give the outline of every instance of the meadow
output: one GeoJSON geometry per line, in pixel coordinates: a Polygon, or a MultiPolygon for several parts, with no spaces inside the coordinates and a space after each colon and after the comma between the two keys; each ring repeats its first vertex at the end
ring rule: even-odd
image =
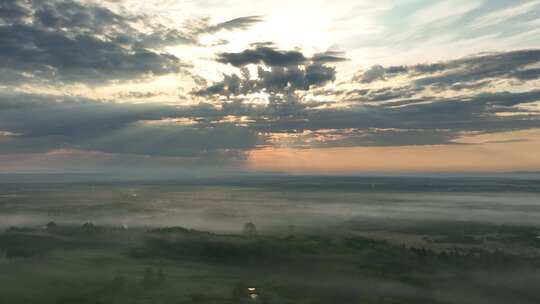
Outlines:
{"type": "Polygon", "coordinates": [[[10,220],[0,233],[0,303],[272,303],[538,303],[540,299],[540,227],[534,224],[537,197],[534,188],[523,187],[520,183],[506,191],[492,191],[488,196],[457,187],[448,190],[448,182],[422,190],[415,186],[372,186],[373,182],[362,184],[335,184],[326,188],[306,182],[296,186],[249,182],[241,184],[87,184],[3,184],[3,195],[0,201],[1,218],[10,220]],[[521,213],[529,213],[529,222],[518,223],[521,213]],[[254,223],[250,229],[245,229],[248,222],[254,223]],[[463,217],[455,217],[459,210],[463,217]]]}

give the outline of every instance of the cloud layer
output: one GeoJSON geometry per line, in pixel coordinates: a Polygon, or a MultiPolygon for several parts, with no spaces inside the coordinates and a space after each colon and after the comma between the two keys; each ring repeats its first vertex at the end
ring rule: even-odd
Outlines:
{"type": "Polygon", "coordinates": [[[238,18],[218,24],[211,24],[205,19],[191,22],[181,29],[168,27],[164,24],[158,23],[147,15],[120,14],[106,7],[95,4],[87,4],[70,0],[60,1],[20,0],[5,0],[1,2],[0,25],[0,61],[2,62],[0,79],[2,83],[13,85],[29,82],[99,84],[115,80],[129,80],[144,77],[157,76],[185,71],[191,64],[166,51],[165,47],[186,44],[198,44],[197,40],[200,35],[226,30],[244,29],[260,21],[260,17],[254,16],[238,18]]]}
{"type": "MultiPolygon", "coordinates": [[[[124,10],[101,2],[83,1],[2,0],[0,6],[0,153],[4,156],[45,154],[57,151],[75,151],[133,159],[175,157],[210,163],[229,163],[243,158],[246,153],[257,149],[283,147],[303,149],[313,148],[436,145],[464,145],[463,136],[540,128],[540,49],[517,47],[497,52],[484,52],[447,60],[418,60],[414,63],[390,65],[371,61],[364,69],[350,53],[339,51],[340,45],[326,45],[330,49],[289,47],[262,37],[246,34],[246,41],[230,39],[256,28],[264,28],[267,16],[243,13],[235,18],[220,16],[219,21],[204,15],[191,17],[182,25],[149,13],[124,10]],[[147,99],[171,98],[170,92],[162,94],[160,85],[168,81],[182,88],[177,99],[144,104],[147,99]],[[124,90],[110,91],[107,99],[93,93],[132,82],[124,90]],[[72,93],[72,87],[82,87],[84,94],[72,93]],[[211,69],[217,77],[206,79],[211,69]],[[193,61],[193,52],[203,52],[193,61]],[[163,80],[170,75],[184,77],[163,80]]],[[[475,3],[463,5],[461,14],[443,15],[440,5],[426,5],[426,13],[416,12],[394,22],[420,28],[415,32],[379,36],[390,41],[401,41],[403,46],[433,34],[425,29],[434,31],[458,22],[475,25],[477,37],[493,28],[497,18],[479,18],[481,8],[491,12],[498,8],[475,3]],[[442,14],[440,18],[431,18],[432,13],[442,14]]],[[[504,10],[507,6],[501,5],[507,23],[521,15],[526,22],[533,22],[535,5],[527,5],[518,13],[504,10]]],[[[391,20],[397,8],[413,10],[407,5],[395,5],[382,16],[391,20]]],[[[357,37],[354,44],[363,47],[380,43],[357,37]]],[[[512,36],[512,32],[502,31],[497,35],[512,36]]],[[[401,59],[401,52],[392,56],[401,59]]]]}
{"type": "Polygon", "coordinates": [[[361,73],[346,85],[353,88],[316,87],[334,79],[334,69],[308,58],[303,65],[270,67],[266,70],[260,65],[256,79],[248,75],[245,66],[240,71],[245,74],[241,77],[234,74],[193,94],[206,98],[216,95],[221,97],[199,105],[183,106],[105,102],[78,98],[23,94],[4,94],[0,96],[0,128],[4,133],[0,144],[2,153],[27,153],[44,152],[54,149],[77,149],[124,154],[197,157],[228,151],[240,152],[267,146],[322,147],[387,146],[457,144],[457,139],[465,134],[478,134],[540,128],[540,112],[535,108],[526,107],[540,101],[540,90],[535,89],[536,78],[518,81],[529,90],[514,90],[515,73],[529,70],[530,65],[538,64],[538,50],[521,51],[470,57],[452,61],[395,68],[380,68],[393,71],[366,84],[364,79],[373,69],[361,73]],[[316,101],[297,92],[323,93],[328,99],[316,101]],[[252,102],[250,95],[268,93],[267,103],[252,102]],[[478,90],[479,82],[483,88],[507,83],[509,90],[478,90]],[[396,77],[402,77],[403,86],[389,85],[396,77]],[[311,78],[320,71],[321,77],[311,78]],[[315,73],[310,69],[323,69],[315,73]],[[472,81],[470,74],[476,75],[472,81]]]}

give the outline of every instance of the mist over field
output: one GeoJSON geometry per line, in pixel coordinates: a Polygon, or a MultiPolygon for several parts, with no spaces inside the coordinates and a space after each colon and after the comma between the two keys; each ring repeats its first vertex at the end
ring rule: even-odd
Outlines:
{"type": "Polygon", "coordinates": [[[329,303],[361,300],[368,303],[505,303],[517,298],[522,303],[535,303],[540,299],[534,288],[540,280],[540,184],[533,173],[494,176],[456,177],[358,177],[255,175],[224,178],[123,180],[118,177],[87,175],[3,175],[0,190],[0,259],[3,271],[0,275],[0,300],[12,303],[97,303],[144,303],[145,299],[162,303],[329,303]],[[31,286],[31,292],[23,292],[23,286],[31,286]],[[35,266],[40,274],[29,275],[35,266]],[[53,285],[57,281],[67,285],[53,285]]]}
{"type": "Polygon", "coordinates": [[[292,224],[305,229],[325,229],[330,226],[337,226],[354,221],[378,223],[378,228],[406,221],[413,223],[444,221],[458,221],[507,225],[537,225],[540,221],[540,186],[537,179],[495,178],[349,177],[233,177],[229,179],[183,180],[177,181],[102,182],[96,181],[62,182],[50,183],[45,176],[38,182],[5,183],[0,186],[0,223],[4,228],[14,225],[28,225],[39,226],[49,221],[75,225],[87,222],[110,226],[153,227],[180,226],[219,232],[239,232],[245,222],[255,222],[262,232],[283,229],[292,224]]]}

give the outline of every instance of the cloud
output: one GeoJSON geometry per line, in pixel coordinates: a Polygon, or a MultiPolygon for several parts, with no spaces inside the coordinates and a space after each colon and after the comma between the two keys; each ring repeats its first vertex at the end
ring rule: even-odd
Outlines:
{"type": "Polygon", "coordinates": [[[468,132],[487,133],[527,129],[540,127],[540,118],[534,110],[523,110],[522,105],[540,102],[540,93],[531,82],[527,89],[527,82],[520,81],[521,91],[513,89],[513,79],[534,79],[538,50],[523,50],[503,53],[482,54],[444,62],[426,63],[408,66],[375,66],[355,77],[351,83],[343,83],[348,89],[340,86],[327,90],[322,85],[335,79],[335,68],[314,61],[314,56],[301,65],[279,66],[267,66],[263,63],[258,64],[257,74],[252,76],[247,68],[241,67],[240,74],[225,75],[222,81],[206,86],[194,92],[197,96],[214,97],[229,101],[223,103],[223,110],[234,115],[245,115],[251,119],[247,126],[268,136],[266,144],[278,144],[277,138],[290,146],[307,147],[420,145],[435,144],[457,144],[456,140],[468,132]],[[267,105],[251,104],[249,94],[262,93],[270,94],[267,105]],[[335,101],[310,101],[297,94],[307,90],[316,95],[323,95],[335,101]],[[504,80],[508,92],[496,85],[504,80]],[[399,85],[393,80],[400,75],[399,85]],[[491,91],[484,91],[484,87],[490,87],[491,91]],[[470,74],[475,75],[475,79],[470,79],[470,74]],[[512,112],[519,115],[504,115],[512,112]]]}
{"type": "Polygon", "coordinates": [[[162,92],[157,92],[143,91],[145,92],[139,91],[129,91],[127,92],[123,92],[115,94],[115,97],[119,98],[123,100],[128,99],[147,99],[152,98],[163,95],[165,94],[162,92]]]}
{"type": "Polygon", "coordinates": [[[2,0],[0,8],[0,20],[7,21],[5,22],[10,22],[18,20],[27,16],[30,14],[30,9],[27,7],[28,1],[20,0],[22,1],[8,0],[2,0]]]}
{"type": "MultiPolygon", "coordinates": [[[[329,51],[309,56],[299,49],[280,49],[270,42],[254,43],[242,52],[225,52],[216,55],[216,61],[234,67],[235,72],[214,83],[200,80],[192,95],[203,103],[180,107],[161,104],[114,103],[77,97],[6,93],[0,93],[0,151],[5,154],[44,153],[51,151],[92,151],[105,154],[162,157],[185,157],[204,160],[210,157],[233,155],[236,159],[247,151],[261,147],[285,144],[296,147],[384,146],[457,144],[456,139],[467,133],[488,133],[540,127],[539,113],[521,106],[540,101],[540,92],[535,89],[539,76],[540,50],[533,49],[495,53],[485,53],[453,60],[404,66],[373,66],[355,76],[352,81],[325,86],[336,80],[336,65],[347,60],[342,52],[329,51]]],[[[182,43],[196,44],[200,35],[247,28],[263,21],[259,16],[242,17],[213,25],[203,18],[184,29],[173,29],[142,16],[120,14],[102,6],[70,1],[6,1],[2,2],[0,34],[0,80],[5,85],[38,81],[65,84],[72,83],[95,84],[182,72],[190,66],[181,59],[167,52],[165,47],[182,43]]],[[[115,97],[140,99],[156,97],[156,92],[128,91],[115,97]]]]}
{"type": "Polygon", "coordinates": [[[470,89],[477,89],[491,84],[495,84],[499,81],[518,80],[524,81],[540,79],[540,71],[537,66],[540,62],[540,50],[535,49],[496,53],[480,54],[468,57],[435,63],[425,63],[408,66],[394,66],[384,67],[380,65],[374,65],[369,69],[354,76],[352,80],[366,84],[377,81],[385,82],[397,76],[405,76],[410,82],[411,87],[426,88],[459,90],[470,89]]]}
{"type": "Polygon", "coordinates": [[[334,81],[336,72],[334,68],[317,63],[313,63],[305,66],[273,67],[266,69],[259,67],[255,79],[251,79],[251,75],[245,69],[242,76],[234,75],[225,75],[222,81],[212,84],[208,86],[194,91],[194,95],[203,97],[216,96],[223,96],[229,98],[233,96],[257,93],[268,93],[272,94],[283,93],[291,93],[300,90],[307,91],[313,86],[321,86],[328,82],[334,81]]]}
{"type": "Polygon", "coordinates": [[[242,150],[253,147],[257,142],[257,134],[252,130],[228,122],[218,123],[225,116],[214,107],[202,105],[187,107],[179,107],[157,104],[120,104],[109,102],[102,102],[81,98],[58,96],[41,96],[26,94],[1,94],[0,99],[0,130],[6,134],[18,134],[0,143],[0,151],[5,154],[46,152],[53,149],[76,149],[97,151],[107,153],[114,153],[171,156],[188,156],[197,157],[227,150],[242,150]],[[189,125],[178,123],[167,118],[189,118],[200,123],[189,125]]]}
{"type": "Polygon", "coordinates": [[[540,68],[532,68],[528,69],[524,69],[516,71],[511,74],[511,77],[515,78],[519,80],[531,80],[540,79],[540,68]]]}
{"type": "Polygon", "coordinates": [[[4,0],[2,4],[2,13],[0,17],[3,21],[0,27],[0,60],[2,64],[0,70],[5,77],[13,79],[12,83],[25,82],[94,83],[102,83],[114,80],[122,80],[173,73],[177,73],[188,65],[177,57],[164,51],[156,50],[173,42],[177,43],[190,41],[177,31],[157,28],[149,32],[141,32],[131,25],[135,22],[147,22],[142,16],[126,16],[120,15],[104,7],[70,1],[57,1],[45,2],[36,0],[24,1],[4,0]]]}
{"type": "Polygon", "coordinates": [[[440,87],[452,85],[457,83],[472,82],[477,82],[486,79],[494,78],[499,79],[537,79],[538,75],[536,69],[528,69],[529,66],[540,63],[540,50],[533,49],[531,50],[524,50],[474,56],[440,63],[430,68],[423,66],[419,69],[417,67],[413,67],[418,74],[426,74],[432,71],[442,71],[441,75],[428,76],[417,79],[416,84],[420,86],[432,85],[440,87]]]}
{"type": "Polygon", "coordinates": [[[288,51],[276,49],[271,42],[253,44],[254,48],[247,49],[239,53],[219,53],[217,61],[219,62],[239,67],[245,66],[249,64],[263,64],[272,67],[282,67],[303,65],[307,62],[320,63],[320,64],[347,61],[342,52],[329,51],[322,53],[315,54],[312,58],[306,58],[302,52],[294,50],[295,51],[290,50],[288,51]]]}
{"type": "Polygon", "coordinates": [[[166,53],[158,53],[144,49],[132,49],[128,50],[113,42],[100,40],[91,36],[78,36],[74,38],[70,38],[58,33],[41,31],[24,25],[20,25],[7,28],[0,29],[0,43],[4,46],[0,52],[0,59],[5,63],[2,68],[5,72],[16,74],[30,73],[29,78],[37,76],[47,79],[54,79],[65,83],[74,82],[86,83],[101,82],[118,79],[131,79],[146,75],[160,75],[179,72],[181,68],[187,66],[174,56],[166,53]],[[35,45],[28,49],[27,45],[35,45]]]}
{"type": "Polygon", "coordinates": [[[357,89],[349,92],[344,96],[345,100],[344,101],[379,102],[407,99],[410,102],[419,101],[415,99],[411,99],[418,93],[424,89],[412,86],[390,86],[388,87],[377,88],[363,89],[357,89]]]}
{"type": "Polygon", "coordinates": [[[193,94],[197,96],[222,96],[227,97],[257,93],[282,94],[288,95],[298,90],[305,91],[313,87],[321,86],[336,79],[336,69],[325,64],[340,62],[347,60],[338,52],[328,52],[316,54],[311,58],[307,58],[301,51],[284,51],[275,49],[270,42],[263,44],[254,44],[255,48],[245,50],[239,53],[223,53],[219,55],[218,61],[231,64],[241,68],[241,75],[234,74],[230,75],[225,75],[222,81],[195,90],[193,94]],[[257,73],[254,78],[245,66],[251,64],[257,65],[257,73]]]}
{"type": "Polygon", "coordinates": [[[348,60],[343,52],[335,51],[325,51],[327,52],[319,53],[316,54],[312,57],[312,61],[319,63],[332,63],[348,61],[348,60]]]}
{"type": "Polygon", "coordinates": [[[244,30],[254,25],[263,21],[263,16],[244,16],[246,17],[241,17],[230,20],[220,23],[214,25],[210,25],[203,28],[198,31],[200,33],[204,33],[209,34],[221,31],[222,30],[226,30],[230,31],[237,30],[244,30]]]}
{"type": "Polygon", "coordinates": [[[299,65],[305,63],[307,60],[301,52],[297,51],[283,51],[267,46],[258,46],[253,49],[247,49],[239,53],[222,53],[218,55],[217,61],[230,64],[237,67],[241,67],[250,64],[264,64],[268,66],[277,66],[281,67],[299,65]]]}
{"type": "Polygon", "coordinates": [[[353,77],[353,80],[359,81],[363,83],[369,83],[380,80],[385,80],[392,77],[396,76],[400,74],[408,73],[408,67],[404,66],[398,66],[384,67],[380,65],[375,65],[370,68],[362,73],[353,77]]]}
{"type": "MultiPolygon", "coordinates": [[[[143,155],[155,157],[189,157],[202,160],[206,158],[231,154],[236,160],[245,152],[263,146],[279,146],[285,144],[289,147],[338,147],[458,144],[456,140],[464,134],[473,133],[488,133],[536,128],[540,128],[540,117],[533,112],[527,116],[499,116],[499,112],[512,112],[518,106],[540,101],[540,90],[518,93],[509,92],[481,93],[472,96],[409,98],[392,100],[380,105],[369,105],[357,104],[346,107],[328,108],[302,100],[298,100],[295,94],[271,95],[268,104],[251,104],[241,100],[225,102],[219,106],[204,104],[182,107],[159,104],[138,104],[103,102],[81,98],[62,96],[41,96],[25,94],[1,94],[0,99],[0,129],[3,135],[0,145],[0,151],[4,154],[39,153],[62,149],[91,151],[121,155],[143,155]]],[[[528,112],[520,108],[519,112],[528,112]]]]}
{"type": "Polygon", "coordinates": [[[105,153],[97,151],[70,149],[54,149],[46,153],[10,154],[0,154],[0,161],[3,165],[0,169],[1,173],[28,173],[32,174],[41,173],[77,173],[77,175],[68,177],[72,182],[73,178],[81,177],[80,173],[86,174],[90,173],[100,174],[98,178],[103,179],[102,173],[111,174],[113,179],[123,176],[121,178],[133,178],[137,179],[141,176],[159,179],[165,179],[173,177],[190,178],[204,176],[213,176],[220,175],[229,176],[233,173],[229,168],[239,162],[244,160],[244,155],[235,151],[221,151],[208,153],[199,158],[176,156],[155,156],[149,157],[145,155],[105,153]]]}
{"type": "Polygon", "coordinates": [[[472,27],[479,28],[493,26],[501,23],[524,15],[531,12],[534,12],[536,8],[540,6],[540,1],[526,1],[525,3],[521,3],[517,2],[516,4],[510,5],[507,7],[503,7],[502,9],[491,12],[476,18],[472,24],[472,27]]]}
{"type": "MultiPolygon", "coordinates": [[[[384,103],[369,104],[361,103],[337,107],[310,107],[302,102],[298,108],[277,120],[258,121],[252,125],[259,131],[269,134],[278,134],[277,138],[284,139],[287,146],[309,147],[364,146],[436,145],[443,144],[457,144],[456,140],[465,134],[472,133],[489,133],[540,128],[540,116],[538,112],[525,110],[520,106],[540,101],[540,91],[534,90],[519,93],[513,92],[477,93],[472,95],[462,95],[450,97],[439,96],[423,97],[408,97],[397,90],[395,97],[384,98],[384,103]],[[511,113],[517,111],[526,115],[498,115],[502,113],[511,113]]],[[[408,88],[404,86],[403,91],[408,92],[408,88]]]]}
{"type": "Polygon", "coordinates": [[[228,31],[245,29],[263,20],[261,16],[249,16],[237,18],[218,24],[210,25],[207,18],[189,21],[183,28],[171,27],[153,16],[143,14],[133,15],[123,10],[115,11],[97,2],[81,2],[69,0],[51,1],[29,0],[3,0],[0,4],[0,43],[2,47],[0,51],[0,81],[8,86],[28,83],[42,85],[82,84],[98,85],[110,82],[136,79],[178,73],[186,73],[191,67],[190,63],[168,52],[166,47],[182,44],[198,45],[199,36],[224,30],[228,31]]]}

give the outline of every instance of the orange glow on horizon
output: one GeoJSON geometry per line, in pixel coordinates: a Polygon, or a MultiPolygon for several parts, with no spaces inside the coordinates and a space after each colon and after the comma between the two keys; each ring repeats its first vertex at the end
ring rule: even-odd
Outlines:
{"type": "Polygon", "coordinates": [[[281,172],[297,174],[311,173],[328,174],[380,173],[403,172],[487,172],[510,171],[540,171],[540,130],[529,130],[527,131],[511,132],[463,137],[456,142],[460,144],[450,145],[375,147],[329,148],[306,149],[284,148],[269,148],[251,151],[246,164],[248,171],[259,171],[281,172]]]}

